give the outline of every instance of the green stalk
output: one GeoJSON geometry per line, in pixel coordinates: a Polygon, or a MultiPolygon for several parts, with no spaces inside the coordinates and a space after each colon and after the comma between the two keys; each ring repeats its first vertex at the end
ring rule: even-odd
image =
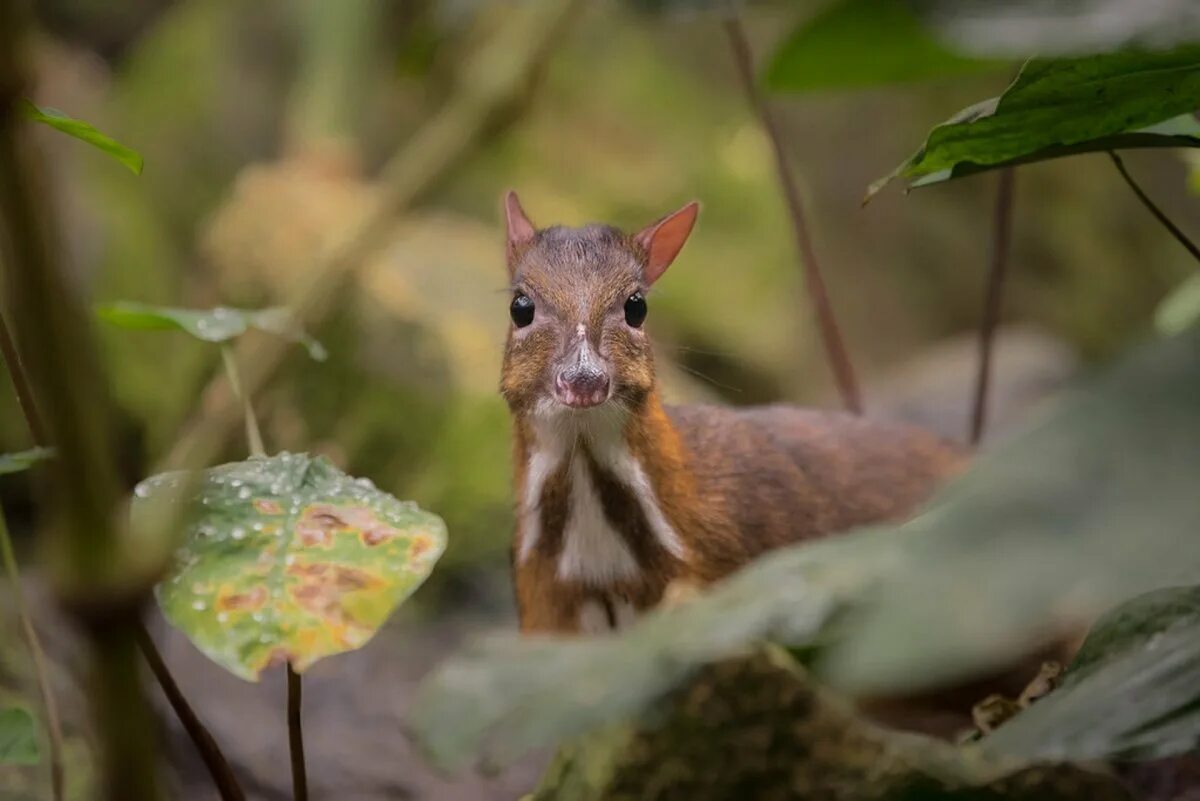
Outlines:
{"type": "Polygon", "coordinates": [[[233,392],[242,402],[244,420],[249,450],[252,456],[261,457],[266,455],[259,425],[249,395],[243,392],[240,376],[235,357],[231,348],[227,345],[221,345],[221,352],[226,374],[233,392]]]}

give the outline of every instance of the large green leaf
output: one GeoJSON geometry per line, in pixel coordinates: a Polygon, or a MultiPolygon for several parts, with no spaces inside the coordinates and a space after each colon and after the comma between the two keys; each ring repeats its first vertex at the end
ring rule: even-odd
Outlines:
{"type": "Polygon", "coordinates": [[[25,471],[38,463],[54,456],[54,448],[36,447],[23,451],[5,454],[0,454],[0,475],[25,471]]]}
{"type": "Polygon", "coordinates": [[[0,764],[5,763],[27,765],[37,764],[40,757],[36,726],[33,717],[26,709],[20,707],[0,708],[0,764]]]}
{"type": "Polygon", "coordinates": [[[1031,758],[1086,760],[1115,758],[1142,759],[1168,756],[1200,748],[1200,586],[1162,589],[1134,599],[1105,616],[1092,630],[1058,689],[1011,720],[985,740],[986,747],[996,752],[1031,758]]]}
{"type": "Polygon", "coordinates": [[[89,144],[106,153],[114,158],[136,174],[141,174],[144,165],[143,158],[138,152],[118,142],[99,131],[89,124],[72,118],[62,112],[52,108],[43,108],[25,100],[24,109],[27,117],[32,120],[44,124],[89,144]]]}
{"type": "Polygon", "coordinates": [[[271,333],[303,345],[314,360],[323,361],[328,355],[320,343],[300,329],[290,312],[286,308],[275,307],[258,310],[244,310],[227,307],[217,307],[205,310],[195,310],[127,302],[98,307],[97,314],[101,319],[116,326],[133,330],[180,330],[207,342],[224,342],[240,336],[251,328],[271,333]]]}
{"type": "Polygon", "coordinates": [[[1105,52],[1132,45],[1160,49],[1200,41],[1200,5],[1193,0],[1130,0],[1124,3],[1108,0],[910,0],[913,7],[937,33],[957,49],[985,56],[1075,55],[1105,52]]]}
{"type": "Polygon", "coordinates": [[[1200,548],[1195,544],[1200,522],[1196,485],[1200,464],[1200,328],[1142,346],[1121,364],[1062,399],[1029,429],[979,459],[968,473],[945,489],[930,510],[903,526],[898,534],[907,544],[908,569],[884,581],[858,616],[851,617],[824,665],[834,679],[858,690],[886,692],[933,685],[1006,663],[1017,654],[1054,636],[1086,630],[1098,616],[1127,598],[1159,588],[1200,582],[1200,548]]]}
{"type": "MultiPolygon", "coordinates": [[[[299,672],[324,656],[358,648],[369,640],[394,609],[423,582],[446,546],[445,526],[439,518],[375,488],[369,480],[350,478],[324,459],[286,453],[207,469],[200,481],[193,512],[172,573],[158,588],[158,600],[169,621],[184,632],[204,653],[236,675],[254,681],[266,667],[288,661],[299,672]]],[[[145,480],[136,488],[133,514],[157,514],[156,502],[175,503],[187,476],[172,472],[145,480]]]]}
{"type": "Polygon", "coordinates": [[[770,89],[792,91],[859,88],[997,70],[1006,62],[975,59],[953,53],[936,41],[902,0],[838,0],[813,17],[801,23],[773,56],[764,77],[770,89]]]}
{"type": "Polygon", "coordinates": [[[733,655],[764,638],[796,644],[811,643],[838,608],[885,572],[896,569],[899,550],[895,540],[866,533],[858,537],[787,549],[753,565],[704,596],[681,606],[655,610],[622,636],[582,639],[495,637],[478,642],[434,671],[424,682],[408,719],[413,732],[436,763],[453,770],[475,759],[502,765],[533,749],[548,746],[602,725],[632,718],[684,682],[705,664],[733,655]]]}
{"type": "Polygon", "coordinates": [[[1200,106],[1200,46],[1191,45],[1164,52],[1127,51],[1074,59],[1036,59],[1027,63],[1014,83],[1002,95],[967,108],[931,131],[923,147],[892,174],[870,187],[868,198],[897,176],[908,179],[912,186],[921,186],[998,167],[1077,154],[1123,148],[1200,147],[1200,125],[1193,114],[1200,106]]]}

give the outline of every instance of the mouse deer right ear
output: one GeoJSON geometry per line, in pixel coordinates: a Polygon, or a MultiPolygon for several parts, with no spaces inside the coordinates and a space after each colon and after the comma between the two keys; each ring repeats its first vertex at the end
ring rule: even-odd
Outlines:
{"type": "Polygon", "coordinates": [[[516,257],[522,249],[532,241],[536,231],[534,226],[525,213],[515,192],[510,190],[505,195],[504,200],[507,238],[506,255],[510,273],[514,270],[516,257]]]}

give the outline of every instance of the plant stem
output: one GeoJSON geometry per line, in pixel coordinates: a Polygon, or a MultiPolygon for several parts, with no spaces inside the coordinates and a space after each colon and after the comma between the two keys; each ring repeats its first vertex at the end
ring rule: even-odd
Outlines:
{"type": "Polygon", "coordinates": [[[1107,152],[1121,176],[1140,201],[1151,213],[1190,254],[1195,259],[1200,263],[1200,250],[1176,224],[1172,222],[1162,210],[1152,201],[1127,170],[1120,156],[1114,151],[1107,152]]]}
{"type": "Polygon", "coordinates": [[[29,427],[34,444],[44,447],[48,445],[43,427],[34,402],[30,388],[15,345],[2,314],[0,314],[0,352],[8,369],[19,405],[29,427]]]}
{"type": "Polygon", "coordinates": [[[226,373],[234,394],[242,401],[243,413],[249,450],[252,456],[260,457],[265,456],[264,445],[256,416],[249,395],[243,391],[236,360],[231,348],[227,345],[221,345],[221,353],[226,373]]]}
{"type": "Polygon", "coordinates": [[[1003,286],[1007,271],[1011,238],[1013,195],[1015,168],[1009,167],[1000,171],[997,187],[991,248],[991,256],[979,335],[979,355],[969,435],[969,441],[972,446],[978,445],[981,440],[985,426],[991,371],[994,336],[999,320],[1003,297],[1003,286]]]}
{"type": "MultiPolygon", "coordinates": [[[[89,646],[91,679],[88,695],[92,728],[98,743],[96,797],[113,801],[153,801],[158,797],[155,735],[137,671],[134,634],[140,608],[160,563],[155,548],[130,549],[116,524],[120,489],[114,466],[107,388],[79,297],[67,286],[59,262],[57,220],[46,197],[43,164],[17,106],[31,84],[27,70],[29,15],[25,2],[0,0],[0,224],[5,232],[0,241],[6,297],[16,340],[26,348],[22,359],[50,442],[60,453],[48,466],[49,480],[40,507],[51,519],[45,527],[50,576],[57,596],[84,631],[89,646]]],[[[161,563],[165,564],[170,549],[163,544],[161,563]]]]}
{"type": "Polygon", "coordinates": [[[796,245],[801,257],[807,291],[816,312],[819,330],[843,405],[855,414],[862,413],[862,400],[854,370],[848,356],[817,257],[801,195],[792,172],[777,122],[770,107],[762,96],[756,83],[752,52],[739,16],[732,8],[723,22],[743,91],[769,139],[774,155],[777,172],[790,213],[796,245]]]}
{"type": "Polygon", "coordinates": [[[195,746],[211,776],[222,801],[245,801],[245,797],[229,764],[216,741],[190,705],[174,679],[144,623],[140,623],[137,630],[138,645],[153,674],[176,715],[195,746]]]}
{"type": "Polygon", "coordinates": [[[12,586],[15,606],[25,640],[31,655],[47,721],[47,726],[50,744],[50,767],[53,798],[57,801],[64,801],[63,740],[57,701],[50,682],[48,668],[40,641],[24,601],[18,567],[3,512],[0,510],[0,551],[7,576],[12,586]]]}
{"type": "Polygon", "coordinates": [[[307,779],[304,753],[301,710],[302,704],[302,683],[301,676],[295,672],[289,662],[286,667],[287,677],[287,718],[289,738],[289,750],[291,765],[293,792],[293,801],[307,801],[308,797],[307,779]]]}

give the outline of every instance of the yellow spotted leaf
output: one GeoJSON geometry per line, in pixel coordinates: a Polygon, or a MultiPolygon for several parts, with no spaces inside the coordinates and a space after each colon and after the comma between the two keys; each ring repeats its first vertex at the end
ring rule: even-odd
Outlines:
{"type": "MultiPolygon", "coordinates": [[[[158,601],[169,621],[186,634],[201,651],[237,676],[255,681],[265,668],[290,663],[299,672],[323,657],[361,647],[429,574],[446,546],[446,529],[440,518],[377,489],[369,480],[352,478],[321,457],[285,453],[209,468],[196,482],[196,494],[171,574],[157,588],[158,601]]],[[[155,502],[176,503],[187,478],[183,473],[168,473],[145,480],[136,489],[133,513],[149,515],[155,502]]]]}

